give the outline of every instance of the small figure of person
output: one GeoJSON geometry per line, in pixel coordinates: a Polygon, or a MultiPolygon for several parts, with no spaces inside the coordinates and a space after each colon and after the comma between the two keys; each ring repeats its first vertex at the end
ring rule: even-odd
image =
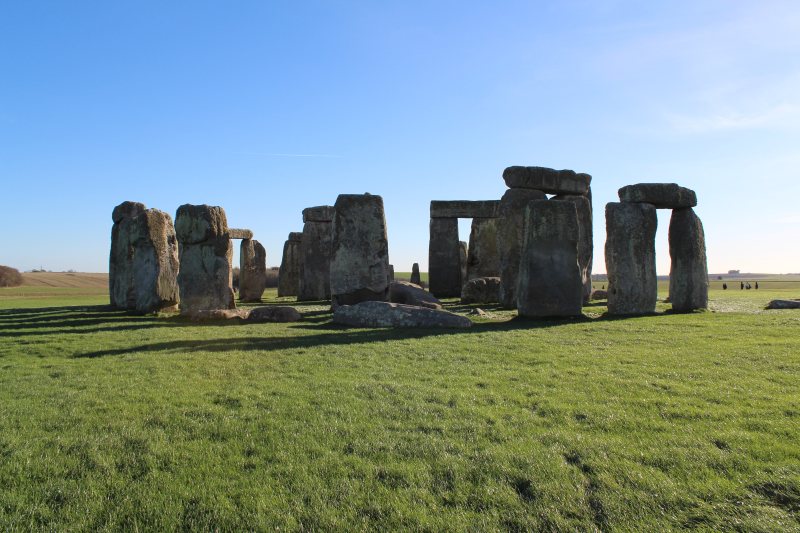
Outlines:
{"type": "Polygon", "coordinates": [[[748,282],[746,285],[746,289],[749,290],[752,288],[750,283],[748,282]]]}
{"type": "Polygon", "coordinates": [[[740,282],[740,290],[744,290],[745,286],[744,287],[744,282],[740,282]]]}
{"type": "Polygon", "coordinates": [[[759,289],[759,286],[757,281],[756,280],[754,288],[757,290],[759,289]]]}
{"type": "Polygon", "coordinates": [[[723,290],[727,290],[727,283],[723,283],[723,290]]]}

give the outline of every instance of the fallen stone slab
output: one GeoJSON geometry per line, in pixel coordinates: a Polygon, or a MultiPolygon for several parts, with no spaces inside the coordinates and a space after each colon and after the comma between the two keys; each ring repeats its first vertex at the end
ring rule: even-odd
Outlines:
{"type": "Polygon", "coordinates": [[[473,279],[464,284],[461,295],[461,303],[467,304],[478,303],[482,304],[489,303],[499,303],[500,299],[500,289],[501,281],[499,277],[482,277],[473,279]]]}
{"type": "Polygon", "coordinates": [[[460,200],[454,200],[452,201],[431,201],[430,208],[430,214],[431,218],[497,218],[499,210],[499,200],[474,201],[460,200]]]}
{"type": "Polygon", "coordinates": [[[201,310],[194,310],[188,313],[184,313],[184,316],[188,316],[191,320],[196,322],[211,321],[219,321],[236,320],[234,321],[246,320],[249,316],[251,310],[245,309],[205,309],[201,310]]]}
{"type": "Polygon", "coordinates": [[[434,309],[442,309],[441,303],[437,298],[417,284],[403,281],[392,281],[389,287],[389,302],[424,307],[434,309]]]}
{"type": "Polygon", "coordinates": [[[800,300],[771,300],[766,307],[766,309],[800,309],[800,300]]]}
{"type": "Polygon", "coordinates": [[[622,202],[644,203],[652,204],[658,209],[674,209],[695,207],[697,203],[696,193],[692,190],[678,185],[674,183],[642,183],[625,186],[619,189],[618,193],[619,197],[622,202]]]}
{"type": "Polygon", "coordinates": [[[230,239],[253,239],[253,233],[250,229],[229,228],[228,232],[230,239]]]}
{"type": "Polygon", "coordinates": [[[280,323],[301,321],[302,316],[295,308],[288,306],[265,306],[251,309],[247,318],[247,322],[259,323],[266,322],[273,322],[280,323]]]}
{"type": "Polygon", "coordinates": [[[334,310],[333,323],[356,327],[405,327],[428,328],[467,328],[472,326],[471,320],[466,317],[445,311],[388,302],[367,301],[356,304],[340,306],[334,310]]]}
{"type": "Polygon", "coordinates": [[[572,170],[556,170],[551,168],[532,166],[512,166],[505,169],[503,173],[503,178],[506,184],[510,188],[532,189],[542,191],[548,194],[571,194],[584,195],[588,193],[591,180],[591,175],[583,173],[577,173],[572,170]]]}

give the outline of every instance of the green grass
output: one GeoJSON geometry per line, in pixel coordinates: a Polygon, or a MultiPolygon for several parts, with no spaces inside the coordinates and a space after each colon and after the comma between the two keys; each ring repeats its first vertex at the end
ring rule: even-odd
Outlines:
{"type": "MultiPolygon", "coordinates": [[[[326,304],[298,306],[306,318],[297,324],[194,324],[177,318],[129,315],[105,308],[106,296],[52,291],[45,298],[7,289],[0,297],[0,530],[318,529],[499,530],[682,530],[798,531],[800,521],[800,312],[761,310],[772,297],[800,297],[800,288],[785,287],[756,291],[712,291],[711,308],[725,311],[619,319],[602,318],[602,305],[586,306],[587,320],[512,321],[513,313],[484,306],[493,316],[464,331],[430,330],[345,329],[332,325],[326,304]]],[[[450,302],[449,308],[464,313],[470,308],[450,302]]]]}

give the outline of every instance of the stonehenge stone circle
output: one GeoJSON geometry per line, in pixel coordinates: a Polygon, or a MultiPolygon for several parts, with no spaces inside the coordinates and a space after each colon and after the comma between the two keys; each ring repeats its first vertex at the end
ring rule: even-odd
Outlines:
{"type": "Polygon", "coordinates": [[[514,188],[506,191],[500,201],[498,226],[497,231],[497,247],[499,254],[499,262],[501,283],[500,292],[500,304],[507,309],[516,309],[516,294],[520,259],[524,232],[525,210],[530,201],[547,199],[545,192],[539,190],[514,188]]]}
{"type": "Polygon", "coordinates": [[[577,211],[574,202],[558,202],[539,200],[530,203],[526,209],[524,237],[518,278],[517,307],[520,316],[533,318],[567,316],[579,316],[582,310],[584,285],[578,260],[578,246],[580,235],[577,211]]]}
{"type": "Polygon", "coordinates": [[[468,248],[467,267],[467,274],[463,281],[466,282],[475,278],[492,277],[498,277],[500,272],[499,255],[497,248],[497,218],[473,218],[471,228],[468,248]]]}
{"type": "Polygon", "coordinates": [[[180,267],[178,277],[178,283],[180,291],[180,309],[182,314],[192,314],[202,310],[235,309],[232,281],[232,245],[228,231],[227,220],[224,209],[216,206],[184,204],[178,208],[175,220],[175,229],[180,248],[180,267]]]}
{"type": "Polygon", "coordinates": [[[460,256],[461,250],[458,235],[458,218],[431,218],[430,223],[429,258],[429,291],[438,298],[459,296],[462,284],[460,256]]]}
{"type": "Polygon", "coordinates": [[[542,167],[510,166],[503,171],[503,178],[507,186],[513,189],[517,188],[538,190],[548,194],[562,194],[587,195],[592,177],[588,174],[578,173],[571,170],[558,170],[542,167]]]}
{"type": "Polygon", "coordinates": [[[469,280],[463,286],[460,300],[462,304],[469,304],[478,303],[482,304],[491,303],[499,303],[500,277],[482,277],[469,280]]]}
{"type": "Polygon", "coordinates": [[[338,196],[334,208],[330,270],[330,291],[334,307],[341,305],[350,305],[370,300],[387,301],[390,275],[389,266],[387,233],[383,201],[380,196],[367,194],[343,194],[338,196]]]}
{"type": "Polygon", "coordinates": [[[669,248],[671,263],[669,294],[673,311],[684,312],[707,308],[708,300],[708,278],[705,242],[703,226],[701,221],[692,208],[673,209],[669,227],[669,248]]]}
{"type": "Polygon", "coordinates": [[[331,298],[330,283],[330,274],[333,210],[333,206],[319,206],[305,209],[303,213],[304,226],[302,239],[300,245],[300,260],[299,264],[300,278],[298,293],[298,301],[326,300],[331,298]]]}
{"type": "Polygon", "coordinates": [[[380,301],[365,301],[357,304],[340,306],[335,308],[333,318],[334,323],[355,327],[407,327],[424,328],[428,327],[461,328],[467,328],[472,326],[472,322],[467,317],[442,310],[380,301]]]}
{"type": "Polygon", "coordinates": [[[577,211],[579,231],[580,232],[578,244],[578,261],[580,266],[584,289],[583,291],[584,303],[588,302],[591,296],[592,288],[591,276],[593,257],[593,213],[591,201],[591,188],[587,196],[573,195],[557,195],[550,200],[561,201],[568,201],[574,203],[577,211]]]}
{"type": "Polygon", "coordinates": [[[293,296],[297,296],[298,294],[300,279],[300,264],[301,254],[300,245],[302,241],[302,232],[291,232],[284,244],[282,259],[279,271],[278,292],[278,297],[293,296]]]}
{"type": "Polygon", "coordinates": [[[652,204],[646,203],[613,202],[606,205],[606,233],[605,258],[608,277],[608,313],[614,315],[640,315],[654,312],[657,298],[657,282],[655,262],[655,235],[657,227],[656,209],[652,204]]]}
{"type": "Polygon", "coordinates": [[[414,284],[421,286],[421,279],[419,267],[419,263],[413,263],[412,267],[412,271],[410,281],[413,285],[414,284]]]}
{"type": "Polygon", "coordinates": [[[696,193],[692,190],[678,185],[674,183],[642,183],[621,187],[618,192],[621,202],[649,203],[660,209],[674,209],[694,207],[697,205],[696,193]]]}
{"type": "Polygon", "coordinates": [[[264,247],[256,240],[246,238],[241,240],[240,251],[239,296],[240,301],[245,302],[256,302],[260,301],[266,286],[266,252],[264,247]]]}

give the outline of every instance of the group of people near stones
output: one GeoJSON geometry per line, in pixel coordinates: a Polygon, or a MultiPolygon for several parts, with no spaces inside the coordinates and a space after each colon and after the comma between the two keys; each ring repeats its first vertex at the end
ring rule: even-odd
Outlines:
{"type": "MultiPolygon", "coordinates": [[[[331,300],[335,322],[359,326],[432,326],[469,327],[470,319],[443,310],[438,298],[460,296],[463,303],[497,303],[526,317],[577,316],[592,294],[591,275],[593,249],[591,176],[568,170],[516,166],[507,168],[502,174],[508,189],[499,201],[431,201],[428,292],[421,287],[419,265],[415,263],[410,281],[396,281],[389,260],[384,206],[381,196],[366,194],[340,194],[333,205],[303,209],[303,231],[290,233],[284,245],[277,296],[296,296],[298,301],[331,300]],[[458,218],[472,218],[469,244],[458,240],[458,218]]],[[[110,299],[113,306],[144,313],[179,309],[183,315],[219,317],[222,311],[244,318],[236,309],[232,284],[232,239],[241,239],[239,297],[242,302],[260,302],[266,280],[266,251],[249,230],[229,228],[222,207],[184,204],[177,209],[174,226],[170,215],[135,202],[124,202],[114,209],[110,261],[110,299]]],[[[636,184],[619,189],[620,201],[606,205],[606,264],[609,278],[608,313],[625,315],[653,313],[657,294],[655,263],[656,208],[673,209],[668,236],[671,256],[670,299],[676,312],[706,308],[708,285],[703,225],[692,209],[696,204],[695,192],[674,184],[636,184]]],[[[272,308],[256,315],[278,319],[299,318],[294,309],[278,317],[272,308]]]]}

